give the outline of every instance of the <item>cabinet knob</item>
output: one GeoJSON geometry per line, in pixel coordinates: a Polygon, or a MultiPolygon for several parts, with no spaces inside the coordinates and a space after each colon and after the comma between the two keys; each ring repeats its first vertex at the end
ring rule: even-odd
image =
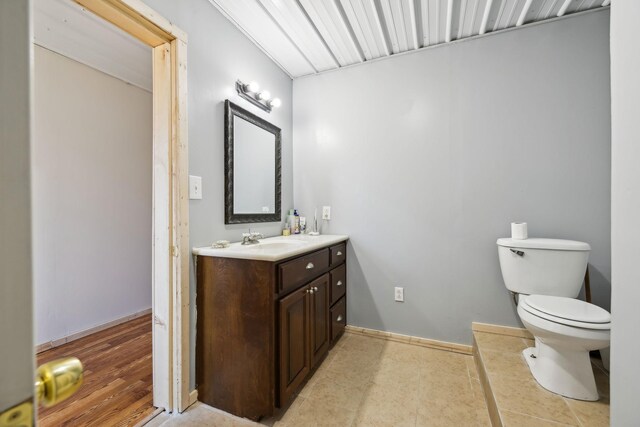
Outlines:
{"type": "Polygon", "coordinates": [[[337,256],[341,256],[344,254],[340,251],[338,251],[336,255],[337,256]]]}
{"type": "Polygon", "coordinates": [[[338,285],[338,287],[343,285],[343,282],[339,280],[336,284],[337,287],[338,285]]]}
{"type": "Polygon", "coordinates": [[[307,270],[313,269],[314,268],[314,264],[310,262],[309,262],[306,267],[307,270]]]}
{"type": "Polygon", "coordinates": [[[313,288],[308,291],[308,292],[312,294],[314,293],[314,292],[313,288]]]}
{"type": "Polygon", "coordinates": [[[317,287],[313,287],[313,289],[316,293],[318,290],[318,288],[317,287]]]}
{"type": "Polygon", "coordinates": [[[343,320],[343,316],[342,315],[338,315],[337,319],[336,320],[337,322],[341,322],[343,320]]]}

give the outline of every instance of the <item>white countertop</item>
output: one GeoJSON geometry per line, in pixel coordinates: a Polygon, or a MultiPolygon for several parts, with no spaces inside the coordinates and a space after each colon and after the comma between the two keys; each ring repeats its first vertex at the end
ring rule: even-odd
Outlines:
{"type": "Polygon", "coordinates": [[[193,248],[192,253],[196,255],[217,257],[247,259],[252,260],[277,261],[316,250],[320,248],[348,240],[348,235],[320,235],[316,236],[304,235],[293,235],[289,236],[280,236],[261,239],[259,244],[243,245],[239,242],[232,243],[228,248],[213,248],[209,246],[203,247],[193,248]]]}

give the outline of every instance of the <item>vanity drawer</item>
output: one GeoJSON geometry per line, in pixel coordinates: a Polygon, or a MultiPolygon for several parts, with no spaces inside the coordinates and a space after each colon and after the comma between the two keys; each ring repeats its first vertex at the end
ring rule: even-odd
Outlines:
{"type": "Polygon", "coordinates": [[[330,248],[331,256],[331,266],[337,265],[343,262],[346,258],[346,243],[342,243],[337,245],[330,248]]]}
{"type": "Polygon", "coordinates": [[[332,343],[342,334],[345,328],[346,324],[346,298],[343,297],[340,301],[335,304],[330,310],[331,320],[331,339],[332,343]]]}
{"type": "Polygon", "coordinates": [[[279,267],[279,275],[280,279],[279,288],[280,293],[292,290],[317,276],[329,267],[329,249],[326,248],[310,254],[282,264],[279,267]]]}
{"type": "Polygon", "coordinates": [[[343,296],[345,295],[346,291],[346,264],[343,264],[336,268],[331,271],[331,305],[332,305],[343,296]]]}

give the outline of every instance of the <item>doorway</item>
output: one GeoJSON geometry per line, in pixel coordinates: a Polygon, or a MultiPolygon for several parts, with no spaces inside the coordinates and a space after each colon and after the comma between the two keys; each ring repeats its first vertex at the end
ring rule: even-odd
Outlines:
{"type": "MultiPolygon", "coordinates": [[[[60,425],[82,417],[96,421],[104,414],[121,416],[129,412],[132,420],[152,409],[151,235],[152,227],[152,92],[41,46],[34,45],[34,135],[31,155],[32,177],[33,269],[37,365],[65,357],[78,357],[84,365],[84,387],[64,403],[38,411],[40,425],[60,425]],[[108,411],[111,407],[128,408],[120,411],[108,411]]],[[[151,50],[141,46],[141,56],[146,55],[148,75],[151,79],[151,50]]],[[[115,422],[110,417],[104,420],[107,425],[115,422]]]]}
{"type": "Polygon", "coordinates": [[[187,35],[140,0],[75,0],[78,4],[152,48],[153,74],[153,138],[152,223],[152,278],[153,394],[153,406],[170,411],[182,411],[198,397],[195,393],[190,393],[188,384],[189,374],[189,260],[188,175],[187,110],[187,35]]]}

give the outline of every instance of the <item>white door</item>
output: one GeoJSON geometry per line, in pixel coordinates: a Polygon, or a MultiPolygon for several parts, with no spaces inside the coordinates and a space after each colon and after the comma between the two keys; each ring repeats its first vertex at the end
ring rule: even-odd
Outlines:
{"type": "Polygon", "coordinates": [[[33,410],[28,404],[32,402],[34,393],[34,357],[32,307],[30,193],[29,165],[31,74],[31,33],[29,0],[0,0],[0,315],[0,398],[0,424],[23,417],[33,419],[33,410]],[[20,408],[10,412],[6,411],[16,406],[20,408]],[[26,406],[18,406],[26,402],[26,406]]]}
{"type": "Polygon", "coordinates": [[[31,247],[30,149],[31,131],[31,92],[32,44],[29,0],[0,0],[0,427],[29,426],[35,424],[36,414],[34,396],[41,402],[52,404],[69,396],[80,386],[82,378],[82,366],[76,358],[60,361],[54,361],[40,367],[36,376],[34,358],[31,247]]]}

